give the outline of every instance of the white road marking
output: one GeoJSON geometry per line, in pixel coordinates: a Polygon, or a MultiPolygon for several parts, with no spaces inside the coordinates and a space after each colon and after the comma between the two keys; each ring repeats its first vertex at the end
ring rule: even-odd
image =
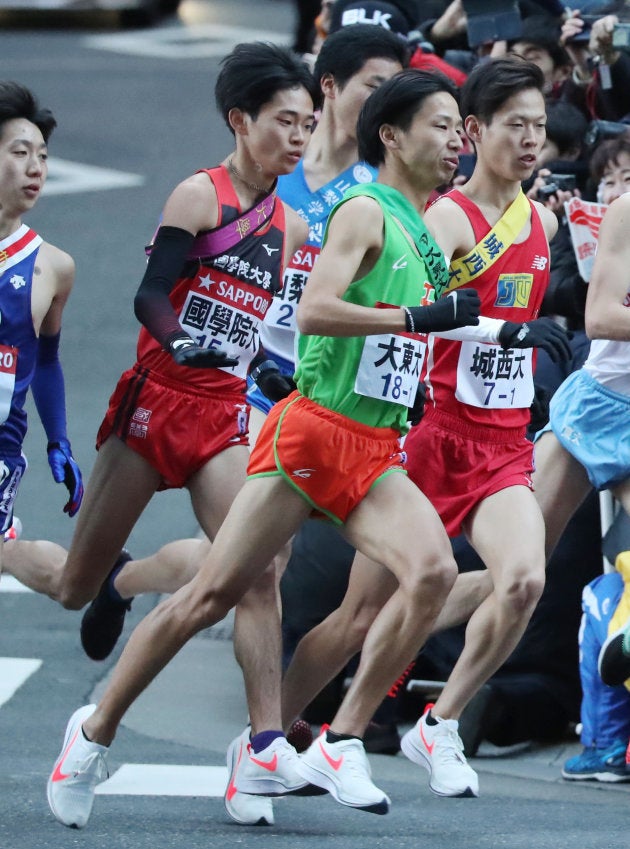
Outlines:
{"type": "Polygon", "coordinates": [[[11,593],[29,593],[33,591],[18,581],[17,579],[10,575],[3,574],[0,578],[0,592],[11,593]]]}
{"type": "Polygon", "coordinates": [[[29,677],[39,669],[42,664],[42,659],[14,658],[0,657],[0,706],[6,703],[25,682],[29,677]]]}
{"type": "Polygon", "coordinates": [[[227,54],[237,43],[249,41],[270,41],[276,44],[288,44],[289,37],[287,33],[209,23],[188,28],[170,27],[102,35],[88,36],[83,40],[83,44],[90,48],[131,55],[176,60],[221,57],[227,54]]]}
{"type": "Polygon", "coordinates": [[[144,184],[145,179],[142,175],[60,159],[53,156],[48,160],[49,170],[48,177],[42,193],[43,196],[59,195],[139,186],[144,184]]]}
{"type": "Polygon", "coordinates": [[[148,764],[123,764],[108,780],[97,786],[96,793],[103,795],[191,796],[210,797],[223,797],[228,779],[228,771],[225,767],[148,764]]]}

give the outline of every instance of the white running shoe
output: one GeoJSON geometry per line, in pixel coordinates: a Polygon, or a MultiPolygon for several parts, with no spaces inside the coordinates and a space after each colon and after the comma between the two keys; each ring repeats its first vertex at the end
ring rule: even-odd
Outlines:
{"type": "Polygon", "coordinates": [[[390,802],[389,797],[372,782],[369,762],[362,742],[358,738],[329,743],[324,729],[300,759],[299,769],[304,778],[328,791],[341,804],[376,814],[388,814],[390,802]]]}
{"type": "Polygon", "coordinates": [[[108,777],[106,761],[109,748],[89,741],[83,736],[82,723],[96,710],[96,705],[91,704],[78,709],[73,714],[68,723],[61,753],[55,764],[47,785],[47,797],[50,808],[56,819],[64,825],[76,828],[83,828],[89,819],[94,799],[96,785],[100,783],[108,777]]]}
{"type": "Polygon", "coordinates": [[[250,745],[247,746],[247,755],[239,765],[237,781],[237,789],[240,793],[267,796],[278,796],[290,794],[305,795],[312,795],[319,792],[308,783],[298,771],[299,757],[294,749],[284,737],[277,737],[270,745],[260,752],[255,753],[250,745]]]}
{"type": "Polygon", "coordinates": [[[274,816],[271,798],[242,793],[237,790],[237,775],[239,767],[248,756],[249,739],[249,726],[242,733],[230,743],[227,753],[227,764],[229,777],[224,798],[224,805],[229,816],[236,822],[242,825],[274,825],[274,816]]]}
{"type": "Polygon", "coordinates": [[[412,729],[404,735],[401,741],[401,749],[410,760],[428,770],[430,774],[429,786],[433,792],[440,796],[463,797],[477,797],[479,791],[477,774],[468,764],[463,752],[463,744],[458,734],[458,720],[433,718],[437,720],[437,725],[428,725],[426,721],[428,709],[412,729]]]}

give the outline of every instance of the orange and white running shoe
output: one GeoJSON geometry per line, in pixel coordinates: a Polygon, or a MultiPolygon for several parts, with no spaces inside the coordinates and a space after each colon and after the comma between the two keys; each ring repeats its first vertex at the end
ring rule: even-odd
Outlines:
{"type": "Polygon", "coordinates": [[[239,767],[249,758],[250,732],[249,726],[240,735],[231,742],[227,752],[227,764],[229,777],[224,798],[224,805],[229,816],[236,822],[242,825],[274,825],[274,817],[272,800],[266,797],[242,793],[237,790],[239,767]]]}
{"type": "Polygon", "coordinates": [[[431,716],[437,723],[429,725],[427,721],[431,706],[427,706],[425,712],[413,728],[404,735],[401,741],[401,750],[411,761],[422,766],[430,772],[429,787],[436,795],[456,797],[477,797],[479,792],[478,776],[466,761],[463,744],[459,736],[457,720],[440,718],[431,716]]]}
{"type": "Polygon", "coordinates": [[[389,797],[372,782],[369,762],[362,741],[357,738],[328,743],[325,727],[306,752],[301,756],[299,767],[301,774],[312,783],[325,789],[341,804],[380,815],[388,813],[390,802],[389,797]]]}
{"type": "Polygon", "coordinates": [[[96,705],[91,704],[78,709],[73,714],[68,723],[61,753],[55,764],[47,785],[47,798],[52,813],[59,822],[69,827],[82,828],[86,825],[92,809],[96,786],[108,777],[106,762],[108,747],[88,741],[82,732],[82,723],[96,710],[96,705]]]}

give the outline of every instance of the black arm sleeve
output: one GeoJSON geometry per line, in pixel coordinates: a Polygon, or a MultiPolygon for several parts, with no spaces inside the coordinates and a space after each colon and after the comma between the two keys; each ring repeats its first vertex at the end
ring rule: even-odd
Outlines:
{"type": "Polygon", "coordinates": [[[195,237],[189,232],[178,227],[162,226],[158,230],[145,273],[134,300],[134,311],[137,318],[160,344],[167,350],[171,341],[175,338],[185,338],[186,334],[183,332],[169,299],[169,295],[176,283],[195,237]]]}

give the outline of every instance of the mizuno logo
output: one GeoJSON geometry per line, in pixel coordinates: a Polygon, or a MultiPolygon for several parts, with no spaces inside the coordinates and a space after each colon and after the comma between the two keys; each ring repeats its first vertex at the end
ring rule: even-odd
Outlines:
{"type": "Polygon", "coordinates": [[[271,248],[268,244],[264,243],[263,242],[263,246],[269,256],[272,256],[273,253],[279,251],[279,248],[271,248]]]}
{"type": "Polygon", "coordinates": [[[406,259],[407,254],[403,255],[392,264],[392,269],[396,271],[397,270],[401,270],[407,267],[408,263],[406,259]]]}
{"type": "Polygon", "coordinates": [[[300,469],[292,471],[292,475],[301,478],[310,478],[312,472],[316,472],[316,469],[308,468],[303,468],[305,469],[300,469]]]}

